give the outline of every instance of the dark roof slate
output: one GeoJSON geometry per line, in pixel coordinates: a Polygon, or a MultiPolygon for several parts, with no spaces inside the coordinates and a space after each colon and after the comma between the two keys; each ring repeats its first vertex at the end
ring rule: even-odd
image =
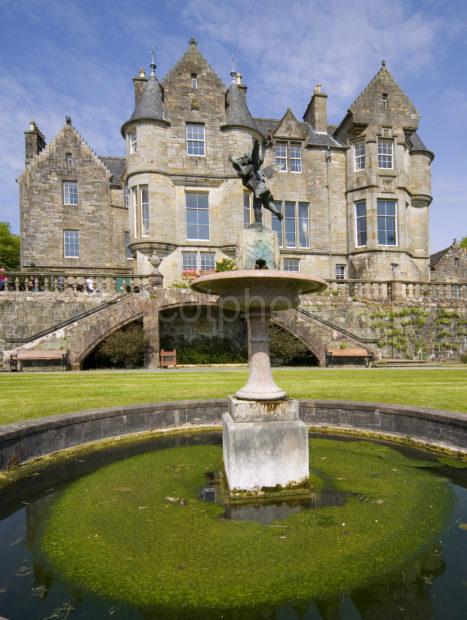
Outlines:
{"type": "Polygon", "coordinates": [[[419,136],[417,132],[413,132],[409,137],[409,141],[411,148],[411,150],[428,151],[429,153],[429,150],[422,141],[419,136]]]}
{"type": "Polygon", "coordinates": [[[121,184],[121,179],[126,169],[126,160],[124,157],[106,156],[99,156],[99,158],[110,172],[112,176],[111,175],[110,182],[112,184],[121,184]]]}
{"type": "Polygon", "coordinates": [[[238,126],[250,128],[257,131],[257,128],[246,103],[245,97],[240,88],[236,83],[232,83],[226,93],[226,124],[232,126],[238,126]]]}
{"type": "Polygon", "coordinates": [[[168,123],[167,117],[163,100],[163,93],[161,85],[155,76],[151,76],[145,84],[140,97],[137,101],[132,115],[125,125],[130,122],[142,120],[151,121],[160,121],[168,123]]]}
{"type": "MultiPolygon", "coordinates": [[[[298,124],[305,129],[307,136],[307,145],[314,146],[320,146],[336,148],[344,148],[344,146],[333,137],[328,134],[317,133],[310,124],[302,122],[298,124]]],[[[258,129],[266,136],[269,134],[273,134],[278,125],[280,120],[264,118],[255,118],[254,121],[258,129]]]]}

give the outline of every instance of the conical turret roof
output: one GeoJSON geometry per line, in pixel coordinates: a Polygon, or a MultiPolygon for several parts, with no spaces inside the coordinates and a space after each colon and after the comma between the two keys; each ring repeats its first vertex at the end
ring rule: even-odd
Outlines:
{"type": "Polygon", "coordinates": [[[141,95],[136,101],[134,110],[129,120],[125,122],[122,128],[122,135],[127,125],[132,122],[139,121],[159,122],[160,123],[169,124],[165,109],[163,97],[163,90],[161,85],[153,73],[144,85],[141,95]]]}
{"type": "Polygon", "coordinates": [[[247,128],[259,132],[257,127],[248,108],[242,89],[243,88],[233,81],[226,93],[226,125],[247,128]]]}

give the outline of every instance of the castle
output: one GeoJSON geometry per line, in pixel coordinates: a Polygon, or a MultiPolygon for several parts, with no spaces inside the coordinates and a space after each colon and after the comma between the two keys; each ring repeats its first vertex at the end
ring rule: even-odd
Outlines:
{"type": "Polygon", "coordinates": [[[420,115],[384,65],[352,104],[338,126],[327,124],[327,96],[317,85],[301,121],[288,108],[281,119],[255,118],[247,107],[247,89],[238,73],[232,72],[232,81],[227,89],[191,39],[188,49],[160,83],[157,78],[154,61],[148,78],[143,68],[134,79],[135,109],[120,129],[126,146],[126,157],[98,157],[74,128],[70,118],[49,144],[34,121],[25,133],[25,169],[19,179],[21,220],[21,269],[69,274],[149,274],[153,269],[148,257],[158,255],[165,286],[215,268],[216,261],[234,256],[239,231],[252,223],[252,201],[229,162],[229,156],[237,157],[252,150],[252,137],[261,140],[270,135],[275,146],[267,152],[265,165],[275,164],[278,171],[268,184],[284,220],[265,212],[265,225],[278,232],[283,270],[303,272],[331,280],[356,279],[377,281],[400,280],[419,282],[430,280],[428,209],[432,199],[430,168],[434,156],[417,134],[420,115]]]}

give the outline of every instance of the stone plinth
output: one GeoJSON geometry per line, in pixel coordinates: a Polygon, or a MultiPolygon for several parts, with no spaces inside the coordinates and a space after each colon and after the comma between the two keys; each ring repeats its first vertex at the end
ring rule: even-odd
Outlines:
{"type": "Polygon", "coordinates": [[[256,268],[256,263],[259,259],[263,261],[267,269],[274,270],[279,268],[279,262],[280,258],[277,234],[273,231],[265,228],[256,226],[248,229],[241,230],[237,246],[237,265],[239,270],[252,270],[256,268]]]}
{"type": "Polygon", "coordinates": [[[298,419],[298,402],[293,400],[285,400],[278,402],[260,402],[240,400],[229,398],[229,411],[223,415],[223,447],[224,465],[229,491],[232,496],[247,494],[263,495],[273,492],[284,493],[284,491],[302,490],[309,478],[309,457],[308,434],[306,425],[298,419]]]}

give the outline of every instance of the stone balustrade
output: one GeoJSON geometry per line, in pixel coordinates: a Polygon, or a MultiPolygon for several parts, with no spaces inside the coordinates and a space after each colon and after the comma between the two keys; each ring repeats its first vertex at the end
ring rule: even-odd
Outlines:
{"type": "Polygon", "coordinates": [[[463,282],[454,283],[400,281],[396,280],[382,281],[347,280],[327,280],[328,288],[322,295],[337,299],[359,301],[369,300],[380,301],[429,301],[433,302],[442,301],[467,301],[467,283],[463,282]]]}
{"type": "MultiPolygon", "coordinates": [[[[39,293],[48,292],[57,293],[88,294],[86,290],[86,281],[87,275],[79,274],[68,274],[37,272],[6,272],[5,291],[39,293]]],[[[93,288],[95,292],[113,295],[117,293],[139,292],[149,281],[148,276],[94,273],[89,275],[93,282],[93,288]]]]}
{"type": "MultiPolygon", "coordinates": [[[[453,283],[402,281],[398,280],[380,281],[354,280],[327,280],[328,289],[320,295],[341,300],[364,301],[368,300],[379,301],[399,301],[406,300],[416,302],[467,301],[467,282],[451,282],[453,283]]],[[[39,272],[7,272],[6,291],[71,293],[75,294],[86,293],[86,275],[80,274],[67,274],[39,272]]],[[[122,274],[94,273],[89,275],[92,279],[95,292],[107,294],[134,292],[139,292],[143,286],[149,283],[150,276],[122,274]]]]}

